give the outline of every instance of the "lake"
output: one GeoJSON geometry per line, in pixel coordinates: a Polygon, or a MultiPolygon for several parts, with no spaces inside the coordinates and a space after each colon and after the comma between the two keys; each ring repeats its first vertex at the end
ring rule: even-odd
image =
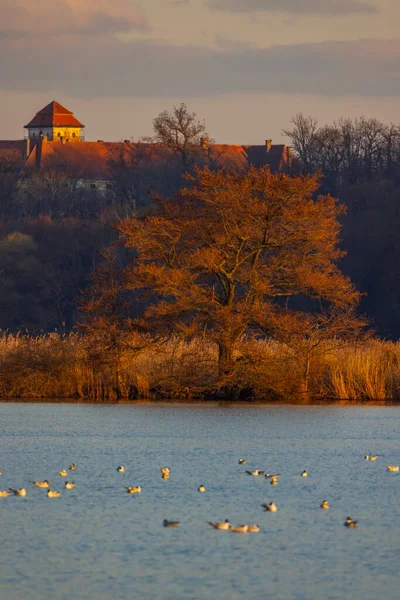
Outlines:
{"type": "Polygon", "coordinates": [[[28,496],[1,498],[0,598],[99,600],[114,598],[222,600],[303,600],[314,599],[391,600],[399,597],[400,535],[399,517],[400,473],[388,473],[385,464],[400,465],[400,407],[179,404],[122,404],[0,403],[0,489],[26,487],[28,496]],[[206,522],[228,520],[233,524],[259,523],[260,533],[237,534],[213,529],[206,522]],[[61,498],[47,499],[46,490],[34,488],[31,481],[49,479],[52,489],[61,490],[61,498]],[[275,487],[264,477],[250,477],[244,470],[258,468],[281,475],[275,487]],[[266,500],[277,503],[277,513],[265,512],[260,505],[266,500]],[[57,473],[74,462],[78,468],[66,478],[57,473]],[[353,530],[342,526],[348,514],[359,523],[353,530]],[[180,528],[163,528],[164,518],[182,522],[180,528]],[[124,487],[141,485],[142,494],[128,495],[124,487]],[[170,480],[161,480],[161,466],[171,467],[170,480]],[[65,479],[76,482],[76,489],[64,490],[65,479]],[[363,460],[365,454],[380,454],[375,462],[363,460]],[[329,511],[319,508],[325,498],[330,504],[329,511]],[[199,484],[205,484],[206,493],[198,493],[199,484]],[[239,458],[247,459],[247,466],[238,465],[239,458]],[[118,464],[125,467],[125,473],[117,473],[118,464]],[[300,477],[304,468],[310,476],[300,477]]]}

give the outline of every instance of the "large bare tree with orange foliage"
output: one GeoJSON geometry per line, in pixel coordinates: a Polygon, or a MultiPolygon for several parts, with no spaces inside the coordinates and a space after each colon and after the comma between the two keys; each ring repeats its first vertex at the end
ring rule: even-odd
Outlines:
{"type": "Polygon", "coordinates": [[[338,335],[359,330],[361,325],[354,311],[360,297],[350,280],[341,273],[338,264],[343,254],[338,245],[340,228],[338,218],[346,209],[330,196],[316,196],[319,175],[292,178],[286,175],[272,174],[266,169],[251,169],[243,173],[222,171],[213,172],[205,168],[189,178],[188,186],[175,198],[156,198],[151,214],[125,219],[117,225],[123,246],[135,249],[135,257],[124,273],[124,286],[131,291],[141,315],[136,324],[143,330],[167,336],[171,334],[189,337],[204,335],[218,345],[221,380],[232,370],[235,344],[244,333],[268,335],[286,342],[323,330],[325,320],[331,336],[335,334],[335,321],[338,335]]]}

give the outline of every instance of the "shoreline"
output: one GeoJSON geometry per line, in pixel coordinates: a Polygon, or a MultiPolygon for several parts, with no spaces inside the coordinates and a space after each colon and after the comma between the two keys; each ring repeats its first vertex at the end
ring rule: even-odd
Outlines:
{"type": "Polygon", "coordinates": [[[253,407],[264,406],[302,406],[306,407],[313,406],[375,406],[400,407],[400,399],[380,400],[343,400],[329,399],[313,400],[305,402],[300,402],[293,399],[289,399],[285,401],[267,401],[218,399],[202,400],[197,399],[191,400],[186,398],[169,400],[165,399],[139,399],[129,400],[125,398],[118,400],[96,400],[88,398],[0,398],[0,403],[37,403],[60,404],[82,404],[105,405],[161,405],[165,406],[178,405],[205,406],[253,407]]]}

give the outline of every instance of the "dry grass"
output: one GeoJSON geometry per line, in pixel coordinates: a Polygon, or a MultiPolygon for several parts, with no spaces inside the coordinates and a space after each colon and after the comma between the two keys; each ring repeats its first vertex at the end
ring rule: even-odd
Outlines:
{"type": "MultiPolygon", "coordinates": [[[[218,355],[216,347],[210,342],[198,339],[187,342],[173,340],[163,343],[148,344],[143,351],[135,352],[132,340],[118,354],[118,360],[94,349],[93,342],[78,334],[60,335],[55,333],[41,336],[15,335],[3,331],[0,335],[0,398],[86,398],[99,401],[120,398],[187,398],[211,396],[223,388],[218,378],[218,355]]],[[[319,350],[311,359],[308,400],[325,398],[357,401],[398,399],[400,395],[400,343],[373,340],[361,345],[338,346],[333,343],[319,350]]],[[[276,400],[301,399],[299,395],[305,359],[289,349],[272,341],[259,341],[244,338],[238,345],[235,354],[235,368],[229,382],[222,382],[237,391],[237,397],[264,400],[276,400]]]]}

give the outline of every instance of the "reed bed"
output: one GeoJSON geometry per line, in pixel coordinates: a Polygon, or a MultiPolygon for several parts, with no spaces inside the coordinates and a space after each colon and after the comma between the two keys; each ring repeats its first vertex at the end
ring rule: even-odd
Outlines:
{"type": "Polygon", "coordinates": [[[185,341],[172,339],[141,344],[139,338],[125,340],[112,352],[97,345],[95,341],[77,333],[66,335],[54,333],[35,336],[0,332],[0,398],[81,398],[103,401],[125,398],[136,399],[203,399],[227,397],[240,400],[316,401],[322,399],[344,401],[394,401],[400,398],[400,343],[377,340],[370,340],[362,344],[340,345],[334,342],[326,344],[310,357],[307,390],[304,394],[304,355],[271,340],[243,339],[237,344],[233,369],[227,381],[221,381],[218,365],[218,353],[216,345],[204,339],[185,341]]]}

